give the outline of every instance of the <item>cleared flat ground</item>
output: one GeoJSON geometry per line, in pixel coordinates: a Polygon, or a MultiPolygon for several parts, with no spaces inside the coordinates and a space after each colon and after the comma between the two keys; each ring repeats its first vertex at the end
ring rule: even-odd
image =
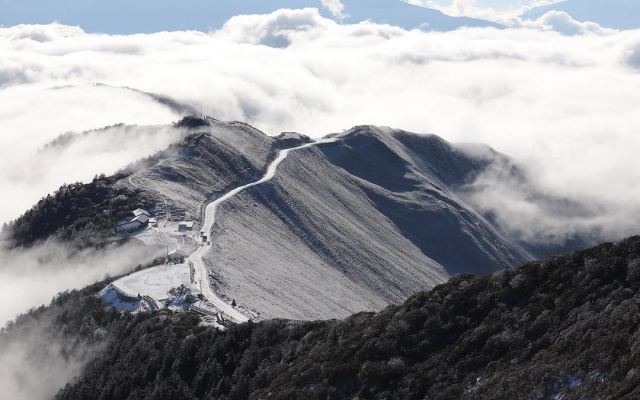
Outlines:
{"type": "Polygon", "coordinates": [[[170,297],[168,292],[173,288],[183,285],[191,287],[190,276],[190,267],[186,264],[177,264],[175,265],[164,265],[147,269],[117,280],[114,284],[117,288],[128,294],[135,295],[147,295],[155,299],[164,301],[170,297]]]}

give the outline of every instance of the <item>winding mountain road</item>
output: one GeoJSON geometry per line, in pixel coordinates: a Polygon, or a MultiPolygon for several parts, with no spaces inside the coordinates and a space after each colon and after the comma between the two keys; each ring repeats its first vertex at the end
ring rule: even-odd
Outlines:
{"type": "MultiPolygon", "coordinates": [[[[217,207],[234,196],[251,187],[256,186],[271,180],[274,176],[278,167],[291,151],[293,151],[317,145],[337,141],[333,138],[323,139],[297,147],[281,150],[276,158],[269,166],[266,173],[260,180],[243,185],[232,190],[208,204],[205,210],[205,218],[202,229],[210,239],[215,220],[217,207]]],[[[217,296],[211,288],[209,280],[209,275],[203,260],[204,255],[212,248],[211,242],[207,242],[204,246],[199,247],[189,258],[194,264],[196,283],[200,284],[203,296],[220,311],[232,319],[236,322],[246,322],[249,318],[247,317],[238,310],[217,296]]]]}

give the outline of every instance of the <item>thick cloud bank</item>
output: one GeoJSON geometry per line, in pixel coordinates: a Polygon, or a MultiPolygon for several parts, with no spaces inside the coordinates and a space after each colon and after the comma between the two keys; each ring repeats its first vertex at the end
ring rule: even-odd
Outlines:
{"type": "Polygon", "coordinates": [[[78,28],[56,25],[0,28],[0,185],[4,187],[1,219],[8,220],[63,181],[91,178],[100,169],[108,172],[135,158],[157,150],[168,141],[147,140],[138,152],[129,152],[97,165],[90,159],[69,153],[58,159],[52,175],[38,164],[37,148],[64,131],[89,129],[117,123],[158,124],[178,119],[176,113],[139,94],[87,84],[97,82],[169,95],[217,118],[244,120],[271,134],[294,129],[315,137],[361,124],[386,125],[418,132],[432,132],[452,141],[482,141],[528,165],[531,175],[546,193],[589,205],[590,212],[563,220],[529,199],[520,199],[517,187],[498,189],[484,185],[476,204],[491,209],[498,200],[512,205],[494,209],[509,228],[536,238],[552,227],[558,239],[587,225],[609,239],[640,232],[640,224],[634,219],[640,209],[640,169],[635,162],[640,145],[639,127],[640,81],[640,31],[610,31],[593,24],[577,23],[564,13],[549,14],[519,29],[463,29],[446,33],[414,31],[368,23],[346,26],[321,17],[316,9],[281,10],[273,14],[232,18],[221,30],[212,33],[180,32],[125,36],[89,35],[78,28]],[[50,89],[73,84],[74,89],[54,90],[50,89]],[[66,175],[81,164],[72,178],[66,175]]]}
{"type": "Polygon", "coordinates": [[[69,354],[64,345],[64,340],[59,332],[52,332],[50,321],[46,320],[38,322],[21,332],[22,336],[13,340],[2,339],[0,355],[0,382],[3,398],[15,400],[43,400],[52,399],[58,390],[76,376],[81,373],[84,366],[101,347],[97,346],[84,347],[80,349],[79,354],[69,354]]]}
{"type": "Polygon", "coordinates": [[[162,249],[131,243],[116,247],[108,247],[98,251],[91,249],[73,252],[63,245],[51,242],[46,242],[29,249],[0,250],[0,327],[4,326],[6,322],[32,307],[36,307],[49,303],[56,294],[64,290],[79,289],[102,279],[107,275],[115,276],[133,270],[137,265],[151,262],[156,257],[163,254],[162,249]]]}
{"type": "MultiPolygon", "coordinates": [[[[70,131],[79,132],[121,123],[137,124],[168,123],[179,118],[175,112],[145,95],[134,91],[104,86],[84,85],[73,87],[55,87],[35,84],[16,84],[0,89],[0,184],[3,188],[1,197],[0,224],[18,216],[45,195],[59,188],[61,184],[90,179],[96,174],[111,173],[135,159],[145,157],[163,148],[178,139],[182,133],[170,129],[154,130],[139,128],[135,133],[118,126],[85,135],[64,146],[50,146],[45,149],[48,143],[60,135],[70,131]]],[[[0,66],[4,62],[0,55],[0,66]]]]}

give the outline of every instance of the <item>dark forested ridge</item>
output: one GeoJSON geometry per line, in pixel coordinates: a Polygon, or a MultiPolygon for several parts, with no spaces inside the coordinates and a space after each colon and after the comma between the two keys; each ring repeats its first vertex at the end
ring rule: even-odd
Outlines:
{"type": "Polygon", "coordinates": [[[154,202],[151,197],[139,190],[130,189],[124,186],[117,187],[113,185],[117,178],[100,176],[89,183],[76,183],[64,185],[52,195],[48,195],[17,219],[6,226],[2,233],[14,246],[28,246],[36,242],[50,237],[82,247],[102,244],[108,236],[110,231],[120,219],[128,215],[136,208],[148,208],[153,207],[154,202]],[[109,212],[111,200],[111,215],[109,212]]]}
{"type": "Polygon", "coordinates": [[[237,325],[224,332],[199,325],[196,316],[166,312],[133,316],[125,313],[121,322],[109,326],[111,344],[90,363],[82,375],[59,393],[57,399],[330,399],[349,398],[372,399],[513,399],[520,398],[543,399],[562,394],[564,399],[640,398],[640,332],[640,237],[634,237],[617,244],[608,244],[481,277],[460,275],[430,291],[417,294],[400,306],[391,306],[380,313],[360,313],[344,320],[300,323],[277,320],[237,325]]]}

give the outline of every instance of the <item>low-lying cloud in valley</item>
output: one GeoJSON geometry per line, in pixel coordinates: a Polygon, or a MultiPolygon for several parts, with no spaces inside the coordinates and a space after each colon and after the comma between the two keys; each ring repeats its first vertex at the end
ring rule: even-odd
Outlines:
{"type": "Polygon", "coordinates": [[[4,338],[0,346],[0,384],[2,388],[4,398],[15,400],[38,400],[51,399],[56,392],[77,375],[81,373],[83,366],[104,346],[79,344],[79,348],[71,354],[60,332],[53,331],[49,315],[39,320],[34,320],[29,326],[20,328],[20,337],[4,338]]]}
{"type": "MultiPolygon", "coordinates": [[[[36,150],[66,130],[80,131],[123,122],[145,125],[163,124],[180,119],[180,114],[146,96],[117,87],[131,87],[147,92],[167,94],[218,119],[246,121],[270,134],[295,130],[316,137],[362,124],[386,125],[412,131],[435,133],[451,141],[481,141],[519,160],[544,193],[590,206],[591,212],[563,219],[521,195],[517,186],[484,186],[474,199],[476,205],[498,214],[505,227],[529,237],[546,238],[551,228],[557,241],[587,226],[603,238],[613,239],[640,232],[635,216],[639,211],[640,169],[635,162],[640,144],[640,116],[635,107],[640,101],[640,31],[616,31],[574,21],[564,13],[548,14],[535,22],[518,24],[518,29],[462,29],[447,33],[404,30],[396,27],[366,23],[345,26],[321,17],[315,8],[233,18],[221,30],[207,34],[199,32],[166,32],[146,35],[114,36],[85,33],[79,28],[56,25],[0,28],[0,160],[0,181],[5,193],[0,219],[8,221],[64,182],[91,178],[95,173],[110,172],[135,159],[157,151],[180,134],[169,133],[123,144],[120,149],[104,144],[110,157],[87,157],[81,152],[69,152],[53,161],[36,150]],[[513,207],[495,207],[512,200],[513,207]],[[110,86],[92,86],[96,81],[110,86]],[[51,89],[70,85],[74,88],[51,89]]],[[[99,154],[100,144],[91,154],[99,154]]]]}
{"type": "Polygon", "coordinates": [[[116,276],[133,270],[137,265],[150,262],[156,257],[163,254],[162,249],[145,246],[133,242],[120,246],[112,246],[101,250],[87,249],[79,251],[70,249],[62,244],[49,241],[27,249],[0,249],[0,304],[0,327],[13,318],[32,307],[36,307],[49,303],[56,294],[65,290],[80,289],[88,285],[101,280],[107,275],[116,276]]]}
{"type": "MultiPolygon", "coordinates": [[[[118,246],[108,246],[102,250],[87,249],[78,251],[50,240],[27,249],[8,249],[0,242],[0,327],[4,327],[6,323],[30,308],[48,304],[55,295],[66,290],[79,289],[102,279],[107,275],[115,276],[131,271],[140,263],[147,263],[163,253],[163,249],[145,246],[131,242],[118,246]]],[[[23,321],[19,326],[19,335],[14,331],[6,338],[0,330],[0,384],[5,397],[17,400],[29,400],[48,399],[70,380],[79,373],[84,365],[99,349],[100,343],[89,345],[67,338],[60,332],[52,331],[52,316],[46,313],[23,321]]]]}

